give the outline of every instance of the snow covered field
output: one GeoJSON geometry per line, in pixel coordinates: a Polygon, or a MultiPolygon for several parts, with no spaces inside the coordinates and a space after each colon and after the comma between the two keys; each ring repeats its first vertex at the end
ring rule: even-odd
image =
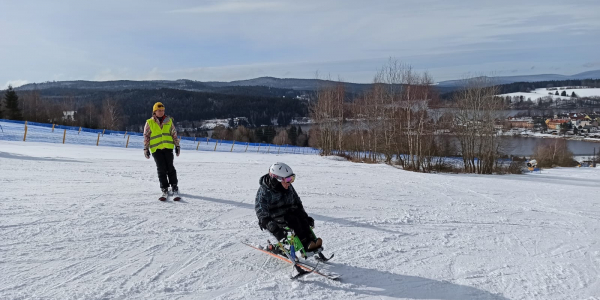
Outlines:
{"type": "Polygon", "coordinates": [[[11,141],[1,140],[0,145],[0,231],[0,299],[405,299],[600,299],[600,169],[552,169],[541,174],[489,176],[422,174],[403,171],[386,165],[360,164],[312,155],[184,151],[175,162],[184,199],[182,203],[156,201],[159,190],[154,161],[144,159],[141,149],[11,141]],[[307,211],[317,221],[315,230],[323,239],[327,253],[336,252],[331,265],[324,267],[343,276],[339,283],[315,275],[309,275],[297,281],[289,280],[290,266],[244,245],[239,242],[263,243],[269,236],[259,229],[254,212],[254,200],[259,178],[275,160],[291,164],[298,177],[295,184],[307,211]]]}
{"type": "Polygon", "coordinates": [[[523,96],[524,101],[527,101],[529,99],[535,102],[540,99],[551,96],[553,100],[575,100],[571,96],[573,91],[579,97],[600,97],[600,88],[591,88],[569,89],[562,87],[562,89],[560,88],[552,90],[548,90],[545,88],[539,88],[534,90],[529,93],[523,92],[518,92],[502,94],[498,95],[504,97],[509,96],[513,97],[517,96],[518,97],[523,96]],[[567,96],[554,95],[557,90],[560,94],[564,91],[566,92],[567,96]]]}

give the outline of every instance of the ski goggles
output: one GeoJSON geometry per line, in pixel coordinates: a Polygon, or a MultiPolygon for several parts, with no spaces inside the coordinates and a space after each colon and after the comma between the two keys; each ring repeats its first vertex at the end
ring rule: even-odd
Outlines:
{"type": "Polygon", "coordinates": [[[282,182],[289,183],[293,183],[295,180],[295,174],[289,175],[291,176],[285,177],[285,178],[271,173],[271,177],[275,178],[277,181],[282,182]]]}

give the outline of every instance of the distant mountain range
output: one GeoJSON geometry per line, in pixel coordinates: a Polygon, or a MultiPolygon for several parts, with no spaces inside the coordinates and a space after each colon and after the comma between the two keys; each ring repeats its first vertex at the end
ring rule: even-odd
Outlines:
{"type": "MultiPolygon", "coordinates": [[[[73,89],[106,90],[149,89],[153,89],[168,88],[192,91],[217,92],[224,88],[235,87],[248,87],[259,86],[277,89],[303,91],[314,91],[321,87],[334,85],[337,82],[317,79],[303,79],[285,78],[261,77],[259,78],[227,82],[203,82],[183,79],[177,80],[171,80],[133,81],[129,80],[107,81],[58,81],[26,84],[15,89],[18,90],[24,90],[60,88],[73,89]]],[[[570,75],[548,74],[492,77],[492,81],[496,84],[507,84],[517,82],[530,82],[560,80],[591,79],[600,79],[600,70],[596,70],[570,75]]],[[[450,80],[440,82],[436,85],[442,93],[462,87],[464,80],[450,80]]],[[[359,93],[369,88],[371,84],[354,83],[344,82],[347,91],[353,93],[359,93]]]]}
{"type": "MultiPolygon", "coordinates": [[[[226,82],[204,82],[182,79],[170,81],[166,80],[136,81],[127,80],[107,81],[85,81],[81,80],[73,81],[58,81],[26,84],[15,89],[18,90],[36,90],[63,88],[68,89],[107,90],[148,89],[155,89],[166,88],[186,90],[191,91],[214,92],[219,92],[223,89],[233,87],[265,87],[275,89],[303,91],[314,91],[321,87],[334,85],[337,82],[317,79],[299,79],[289,78],[283,79],[271,77],[261,77],[255,79],[226,82]]],[[[365,84],[351,83],[343,82],[349,92],[357,93],[369,88],[371,84],[365,84]]]]}
{"type": "MultiPolygon", "coordinates": [[[[547,74],[530,75],[510,76],[505,76],[491,77],[491,82],[492,82],[498,85],[504,84],[508,84],[518,82],[528,82],[549,81],[572,80],[595,79],[600,79],[600,70],[594,70],[571,75],[547,74]]],[[[438,83],[438,87],[447,87],[445,88],[459,87],[463,85],[464,80],[450,80],[448,81],[443,81],[438,83]]]]}

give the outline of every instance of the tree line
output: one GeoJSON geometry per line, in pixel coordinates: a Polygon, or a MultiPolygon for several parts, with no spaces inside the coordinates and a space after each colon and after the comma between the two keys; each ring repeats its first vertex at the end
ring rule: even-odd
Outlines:
{"type": "Polygon", "coordinates": [[[422,172],[445,171],[456,169],[444,158],[457,155],[462,159],[462,172],[487,174],[506,171],[506,166],[501,164],[499,158],[503,156],[503,144],[495,127],[496,121],[502,119],[498,112],[505,106],[501,98],[497,97],[499,87],[491,85],[487,77],[474,78],[465,81],[463,89],[454,93],[455,112],[443,114],[429,109],[430,104],[436,102],[439,96],[432,84],[433,80],[429,74],[416,72],[411,66],[391,60],[375,75],[372,87],[367,93],[349,101],[344,100],[344,86],[340,84],[334,87],[326,87],[318,90],[316,102],[311,106],[311,115],[316,124],[314,133],[310,135],[317,143],[322,155],[342,155],[354,161],[371,162],[382,162],[401,166],[405,169],[422,172]]]}
{"type": "Polygon", "coordinates": [[[142,126],[152,113],[152,107],[155,102],[162,102],[167,110],[167,114],[173,116],[177,122],[198,122],[204,120],[219,118],[244,117],[248,120],[247,127],[273,126],[275,121],[280,126],[288,126],[294,117],[302,117],[308,114],[308,103],[294,98],[274,97],[255,95],[223,94],[199,92],[171,89],[145,89],[114,91],[67,89],[58,88],[39,90],[15,91],[11,86],[4,94],[4,110],[0,102],[0,111],[21,111],[20,115],[3,114],[6,118],[65,125],[116,130],[141,131],[142,126]]]}

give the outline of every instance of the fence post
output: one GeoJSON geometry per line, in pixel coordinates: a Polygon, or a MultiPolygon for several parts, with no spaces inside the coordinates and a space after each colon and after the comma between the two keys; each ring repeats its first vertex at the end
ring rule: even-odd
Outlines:
{"type": "Polygon", "coordinates": [[[24,124],[25,128],[27,125],[28,121],[26,120],[24,124]]]}
{"type": "Polygon", "coordinates": [[[230,151],[231,153],[233,149],[235,144],[235,139],[232,144],[232,146],[230,151]]]}
{"type": "Polygon", "coordinates": [[[104,135],[105,131],[105,129],[103,129],[102,136],[104,135]]]}
{"type": "Polygon", "coordinates": [[[52,132],[54,132],[55,124],[52,124],[52,132]]]}
{"type": "Polygon", "coordinates": [[[65,144],[66,134],[66,129],[64,129],[63,140],[63,144],[65,144]]]}
{"type": "Polygon", "coordinates": [[[99,145],[100,133],[98,133],[97,144],[98,147],[99,145]]]}
{"type": "Polygon", "coordinates": [[[199,148],[200,141],[199,143],[198,141],[197,149],[196,150],[200,149],[199,148]]]}
{"type": "Polygon", "coordinates": [[[218,143],[218,139],[215,143],[215,146],[213,151],[217,151],[216,150],[218,143]]]}
{"type": "Polygon", "coordinates": [[[23,141],[25,142],[26,140],[27,130],[27,126],[25,126],[24,135],[23,141]]]}
{"type": "Polygon", "coordinates": [[[247,146],[244,152],[248,152],[247,151],[249,145],[249,142],[248,141],[247,146]]]}
{"type": "Polygon", "coordinates": [[[127,131],[125,131],[124,137],[127,136],[127,131]]]}
{"type": "Polygon", "coordinates": [[[82,127],[80,127],[78,132],[78,136],[79,135],[82,129],[82,127]]]}
{"type": "Polygon", "coordinates": [[[126,148],[128,148],[129,138],[130,140],[130,135],[128,135],[127,139],[126,148]]]}

